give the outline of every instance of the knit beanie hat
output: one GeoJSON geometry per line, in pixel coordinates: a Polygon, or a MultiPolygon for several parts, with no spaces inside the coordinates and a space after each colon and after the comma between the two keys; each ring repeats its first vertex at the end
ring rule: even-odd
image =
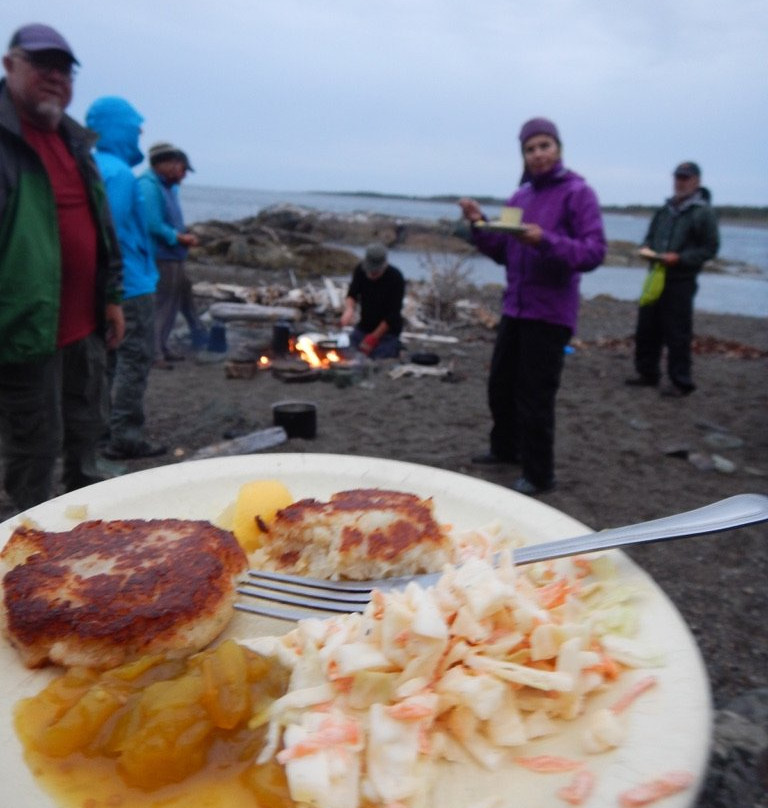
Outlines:
{"type": "Polygon", "coordinates": [[[522,126],[519,137],[522,146],[527,140],[535,135],[548,135],[554,138],[557,143],[561,144],[559,133],[555,124],[551,121],[542,117],[538,117],[529,120],[522,126]]]}

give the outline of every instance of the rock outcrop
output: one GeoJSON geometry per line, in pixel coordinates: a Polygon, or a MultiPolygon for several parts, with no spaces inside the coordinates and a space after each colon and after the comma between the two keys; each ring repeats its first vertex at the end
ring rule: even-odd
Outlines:
{"type": "MultiPolygon", "coordinates": [[[[336,214],[290,204],[279,204],[264,209],[255,216],[232,222],[211,221],[195,224],[192,229],[200,239],[201,245],[191,251],[190,258],[194,261],[267,270],[290,270],[301,276],[324,274],[349,274],[359,259],[350,248],[360,248],[374,241],[381,242],[390,248],[437,254],[468,254],[474,251],[466,224],[459,220],[426,220],[367,213],[336,214]]],[[[605,264],[611,266],[643,266],[646,262],[637,256],[637,244],[626,241],[610,241],[605,264]]],[[[723,266],[714,261],[708,268],[714,271],[723,271],[723,266]]]]}

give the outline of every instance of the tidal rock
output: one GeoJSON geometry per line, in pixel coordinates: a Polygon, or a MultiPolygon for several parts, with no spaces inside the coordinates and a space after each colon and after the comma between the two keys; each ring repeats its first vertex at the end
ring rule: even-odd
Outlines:
{"type": "Polygon", "coordinates": [[[704,441],[713,448],[724,450],[740,448],[744,445],[744,441],[740,438],[731,434],[718,431],[709,433],[704,436],[704,441]]]}
{"type": "Polygon", "coordinates": [[[697,805],[701,808],[735,808],[743,806],[753,808],[768,808],[768,688],[760,688],[740,695],[716,713],[710,766],[703,790],[697,805]]]}
{"type": "Polygon", "coordinates": [[[736,464],[732,461],[714,453],[711,458],[712,459],[713,467],[717,472],[724,474],[731,474],[735,472],[736,468],[736,464]]]}
{"type": "Polygon", "coordinates": [[[697,452],[689,455],[688,460],[698,471],[712,471],[714,468],[714,464],[710,456],[697,452]]]}

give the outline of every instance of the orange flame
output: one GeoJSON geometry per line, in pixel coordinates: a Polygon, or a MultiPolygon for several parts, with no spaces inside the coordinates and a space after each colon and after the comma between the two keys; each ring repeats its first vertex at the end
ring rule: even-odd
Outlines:
{"type": "Polygon", "coordinates": [[[330,350],[322,356],[318,353],[316,344],[307,336],[301,336],[296,342],[294,348],[299,354],[302,359],[314,368],[326,368],[333,364],[341,361],[340,355],[334,350],[330,350]]]}
{"type": "Polygon", "coordinates": [[[317,368],[322,367],[322,361],[316,352],[315,345],[309,338],[302,336],[296,341],[295,348],[299,353],[302,359],[312,367],[317,368]]]}

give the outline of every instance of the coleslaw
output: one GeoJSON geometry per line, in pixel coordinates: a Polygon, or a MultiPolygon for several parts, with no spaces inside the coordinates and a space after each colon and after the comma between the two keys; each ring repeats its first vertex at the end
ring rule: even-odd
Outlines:
{"type": "MultiPolygon", "coordinates": [[[[385,594],[375,591],[365,613],[302,621],[283,637],[262,637],[244,641],[247,646],[288,666],[292,672],[288,693],[254,721],[268,723],[267,742],[257,762],[277,758],[285,767],[292,799],[320,808],[355,808],[364,803],[413,808],[426,804],[437,760],[470,762],[489,770],[510,764],[583,770],[585,761],[516,759],[516,750],[535,738],[556,735],[566,723],[585,713],[589,715],[579,755],[599,754],[621,745],[625,732],[624,710],[654,683],[647,678],[611,707],[590,710],[590,697],[617,683],[627,669],[663,665],[659,650],[636,640],[638,590],[618,580],[610,554],[586,556],[515,567],[506,549],[493,565],[490,545],[481,557],[469,555],[461,566],[447,568],[435,586],[426,590],[413,583],[404,590],[385,594]]],[[[583,775],[575,788],[560,796],[575,805],[574,794],[588,793],[583,775]]]]}

